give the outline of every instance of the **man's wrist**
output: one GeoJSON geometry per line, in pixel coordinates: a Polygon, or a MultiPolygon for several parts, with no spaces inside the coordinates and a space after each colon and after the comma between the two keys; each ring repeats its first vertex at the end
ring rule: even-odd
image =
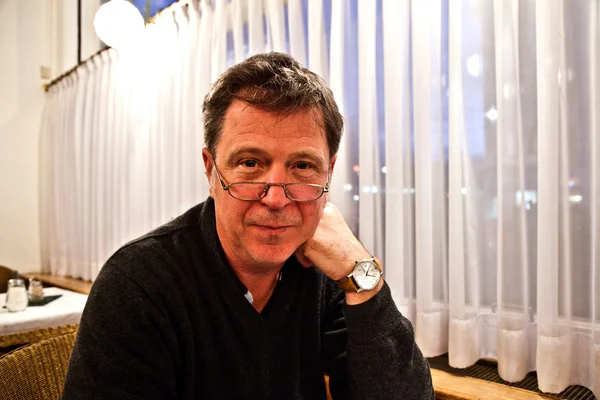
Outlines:
{"type": "Polygon", "coordinates": [[[375,288],[371,290],[367,290],[356,293],[352,292],[345,292],[346,304],[351,305],[357,305],[363,303],[367,301],[373,297],[380,291],[384,283],[383,276],[375,288]]]}

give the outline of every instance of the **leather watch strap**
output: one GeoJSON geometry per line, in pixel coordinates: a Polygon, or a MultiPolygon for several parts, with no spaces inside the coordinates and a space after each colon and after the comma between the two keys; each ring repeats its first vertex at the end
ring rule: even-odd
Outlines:
{"type": "Polygon", "coordinates": [[[338,281],[339,286],[346,292],[356,293],[359,289],[354,280],[351,276],[350,277],[346,277],[339,280],[338,281]]]}
{"type": "Polygon", "coordinates": [[[381,273],[383,273],[383,269],[382,265],[380,261],[377,257],[373,257],[374,261],[380,272],[381,273]]]}

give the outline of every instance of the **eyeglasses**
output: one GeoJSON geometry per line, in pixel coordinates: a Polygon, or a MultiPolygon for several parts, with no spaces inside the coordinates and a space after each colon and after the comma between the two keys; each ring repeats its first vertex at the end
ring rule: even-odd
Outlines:
{"type": "Polygon", "coordinates": [[[329,181],[323,186],[315,184],[289,183],[288,184],[280,183],[248,182],[237,182],[226,185],[221,175],[216,166],[216,162],[213,157],[213,164],[223,190],[228,191],[231,196],[236,199],[246,201],[256,201],[260,200],[266,196],[270,188],[274,186],[278,186],[282,187],[287,198],[293,201],[302,202],[314,201],[319,199],[325,193],[329,191],[329,181]]]}

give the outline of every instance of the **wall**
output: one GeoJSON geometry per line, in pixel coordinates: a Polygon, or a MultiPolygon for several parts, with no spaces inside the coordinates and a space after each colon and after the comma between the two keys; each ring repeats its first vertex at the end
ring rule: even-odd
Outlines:
{"type": "MultiPolygon", "coordinates": [[[[53,78],[77,64],[77,0],[0,0],[0,265],[5,265],[23,272],[37,271],[41,270],[39,230],[39,181],[38,164],[39,135],[45,99],[43,85],[49,81],[41,78],[40,70],[41,66],[49,67],[53,78]]],[[[82,54],[83,58],[96,51],[99,44],[93,33],[93,14],[100,0],[84,0],[83,11],[82,54]]]]}

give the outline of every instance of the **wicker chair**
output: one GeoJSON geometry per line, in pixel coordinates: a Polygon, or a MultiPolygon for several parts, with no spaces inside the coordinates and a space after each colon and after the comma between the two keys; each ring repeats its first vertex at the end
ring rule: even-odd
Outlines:
{"type": "Polygon", "coordinates": [[[79,324],[73,324],[71,325],[64,325],[55,327],[38,329],[4,335],[0,335],[0,356],[16,349],[24,345],[40,341],[58,335],[71,332],[76,332],[79,324]]]}
{"type": "Polygon", "coordinates": [[[60,399],[62,394],[68,364],[76,336],[76,331],[74,331],[49,338],[21,347],[14,351],[0,357],[0,370],[2,374],[0,381],[0,394],[7,399],[20,399],[45,400],[60,399]]]}

